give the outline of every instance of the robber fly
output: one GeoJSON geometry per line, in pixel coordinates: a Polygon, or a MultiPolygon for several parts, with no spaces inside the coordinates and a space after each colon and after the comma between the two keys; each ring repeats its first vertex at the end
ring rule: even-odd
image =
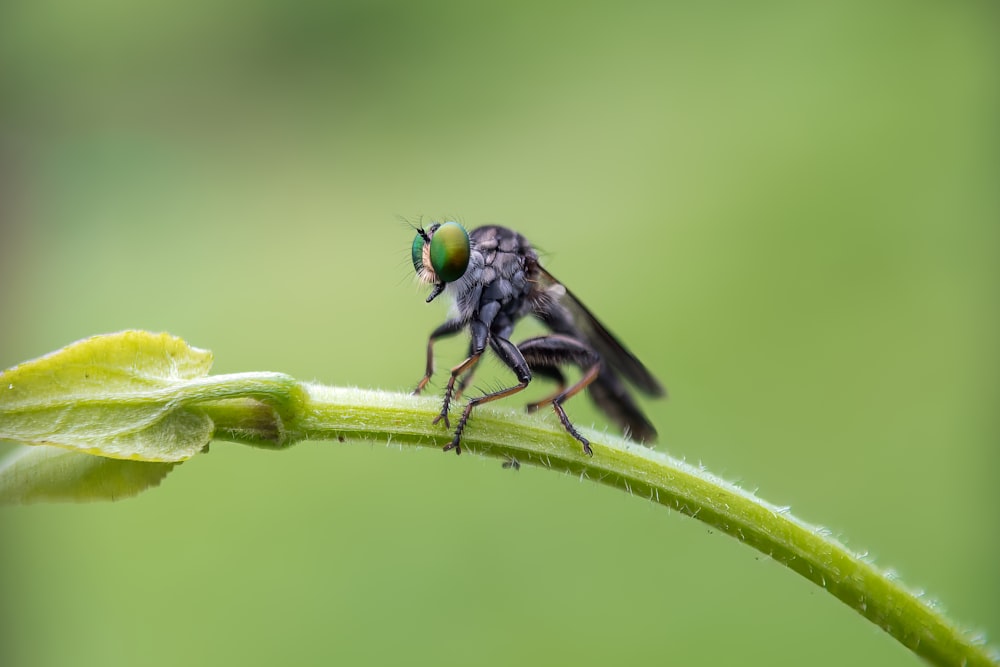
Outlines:
{"type": "Polygon", "coordinates": [[[594,401],[619,427],[641,441],[652,441],[657,433],[627,390],[623,378],[651,396],[662,396],[665,390],[649,371],[602,325],[574,295],[539,264],[538,256],[525,237],[511,229],[493,225],[476,228],[469,233],[455,221],[418,229],[412,245],[412,260],[419,281],[433,285],[427,303],[446,291],[454,300],[453,317],[431,332],[427,346],[426,372],[413,393],[422,393],[434,371],[433,344],[438,340],[468,329],[471,337],[468,357],[451,370],[439,416],[433,421],[450,428],[449,409],[468,385],[488,346],[517,377],[516,385],[469,399],[457,423],[452,442],[443,448],[461,453],[460,440],[474,407],[521,392],[536,375],[555,381],[559,389],[550,396],[527,406],[529,413],[550,404],[567,432],[581,443],[586,454],[593,454],[588,440],[571,424],[562,403],[586,388],[594,401]],[[529,314],[541,321],[552,333],[513,344],[509,339],[517,322],[529,314]],[[568,365],[578,367],[583,375],[569,387],[561,368],[568,365]]]}

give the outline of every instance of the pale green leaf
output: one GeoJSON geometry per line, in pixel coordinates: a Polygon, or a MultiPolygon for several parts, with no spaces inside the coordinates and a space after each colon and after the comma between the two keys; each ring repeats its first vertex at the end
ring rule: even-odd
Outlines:
{"type": "Polygon", "coordinates": [[[0,374],[0,438],[28,444],[56,445],[106,457],[152,461],[177,461],[187,459],[207,445],[213,434],[213,422],[199,410],[186,408],[197,396],[184,391],[186,381],[206,377],[213,359],[210,352],[188,346],[181,338],[135,330],[87,338],[50,354],[19,365],[0,374]]]}
{"type": "Polygon", "coordinates": [[[146,489],[157,486],[177,463],[160,463],[106,458],[57,447],[36,446],[22,448],[7,456],[0,464],[0,504],[21,503],[44,501],[71,501],[114,500],[133,496],[146,489]]]}

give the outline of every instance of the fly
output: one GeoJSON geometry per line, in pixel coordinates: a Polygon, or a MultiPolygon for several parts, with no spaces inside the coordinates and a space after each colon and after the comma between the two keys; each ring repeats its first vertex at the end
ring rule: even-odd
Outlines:
{"type": "Polygon", "coordinates": [[[434,371],[434,342],[468,329],[471,339],[467,358],[451,370],[439,416],[434,421],[450,428],[449,407],[464,392],[488,346],[515,375],[518,384],[468,400],[457,423],[452,441],[443,448],[461,454],[461,438],[473,410],[477,406],[524,391],[535,375],[555,381],[557,389],[551,396],[527,406],[529,413],[550,404],[567,432],[582,444],[585,454],[593,455],[589,441],[573,426],[563,407],[564,402],[586,388],[594,401],[619,427],[641,441],[653,441],[657,433],[626,388],[625,379],[650,396],[664,396],[664,389],[643,364],[614,337],[569,290],[539,264],[538,255],[524,236],[510,229],[493,225],[480,227],[468,232],[457,222],[445,222],[418,229],[412,245],[412,261],[419,280],[433,286],[427,302],[446,292],[454,299],[453,317],[436,328],[428,337],[426,371],[413,393],[423,392],[434,371]],[[514,344],[509,340],[517,321],[530,314],[539,320],[552,332],[514,344]],[[575,365],[583,372],[579,380],[569,386],[562,368],[575,365]]]}

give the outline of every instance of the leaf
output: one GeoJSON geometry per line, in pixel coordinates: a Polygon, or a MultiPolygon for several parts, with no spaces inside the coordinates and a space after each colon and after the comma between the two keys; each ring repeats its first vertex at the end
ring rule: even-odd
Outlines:
{"type": "Polygon", "coordinates": [[[162,462],[186,460],[208,445],[213,433],[213,424],[207,414],[187,406],[206,396],[189,390],[190,381],[205,378],[212,364],[211,352],[191,347],[175,336],[138,331],[127,331],[84,339],[43,357],[20,364],[0,374],[0,438],[36,445],[55,445],[105,457],[162,462]]]}
{"type": "Polygon", "coordinates": [[[159,463],[106,458],[57,447],[38,446],[20,448],[0,462],[0,504],[48,501],[78,501],[111,500],[131,497],[146,489],[157,486],[177,463],[159,463]]]}

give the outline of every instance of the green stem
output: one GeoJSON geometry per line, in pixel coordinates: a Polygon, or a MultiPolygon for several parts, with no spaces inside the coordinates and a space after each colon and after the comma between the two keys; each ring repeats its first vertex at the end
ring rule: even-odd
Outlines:
{"type": "MultiPolygon", "coordinates": [[[[985,646],[982,638],[969,635],[952,624],[930,603],[832,537],[824,529],[804,523],[789,513],[703,470],[650,449],[604,434],[587,431],[595,456],[585,457],[579,444],[556,424],[518,413],[478,409],[462,439],[463,451],[560,471],[626,491],[695,518],[743,542],[825,589],[918,655],[937,665],[998,665],[998,657],[985,646]]],[[[300,439],[359,439],[385,441],[402,446],[440,447],[451,439],[447,429],[431,423],[439,408],[438,400],[391,393],[300,384],[301,391],[288,407],[284,425],[286,439],[281,442],[249,439],[259,446],[284,446],[300,439]]]]}
{"type": "MultiPolygon", "coordinates": [[[[363,439],[405,446],[440,447],[451,440],[450,429],[432,423],[440,404],[438,399],[300,383],[278,372],[208,376],[212,355],[168,334],[127,331],[89,338],[0,373],[0,438],[32,445],[0,462],[0,503],[126,498],[156,485],[179,462],[199,454],[214,437],[267,448],[282,448],[305,439],[363,439]]],[[[599,433],[586,432],[594,451],[592,457],[555,421],[485,406],[477,410],[462,438],[463,451],[564,472],[623,490],[684,513],[742,541],[827,590],[917,654],[938,665],[987,665],[1000,663],[979,638],[963,633],[928,603],[820,529],[704,471],[640,445],[599,433]]]]}

